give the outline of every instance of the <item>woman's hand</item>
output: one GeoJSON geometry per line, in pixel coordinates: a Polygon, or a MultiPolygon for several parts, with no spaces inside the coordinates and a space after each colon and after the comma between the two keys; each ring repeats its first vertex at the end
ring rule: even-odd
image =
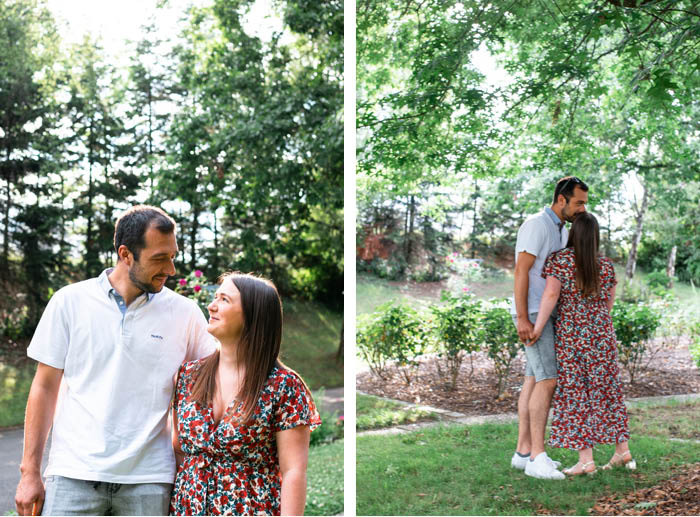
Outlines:
{"type": "Polygon", "coordinates": [[[526,346],[531,346],[535,344],[539,339],[540,338],[543,331],[543,327],[539,326],[535,326],[530,334],[529,340],[526,343],[525,342],[526,346]]]}

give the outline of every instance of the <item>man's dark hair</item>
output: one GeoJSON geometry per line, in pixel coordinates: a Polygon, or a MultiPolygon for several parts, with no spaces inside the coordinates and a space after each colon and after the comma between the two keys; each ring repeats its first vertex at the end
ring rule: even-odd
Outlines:
{"type": "Polygon", "coordinates": [[[153,227],[164,234],[174,233],[176,224],[174,220],[161,209],[157,207],[146,205],[138,205],[132,207],[119,217],[115,225],[114,242],[115,252],[116,250],[118,255],[118,250],[121,245],[125,245],[132,253],[138,262],[140,253],[145,247],[145,234],[149,227],[153,227]]]}
{"type": "Polygon", "coordinates": [[[568,203],[572,196],[575,188],[577,187],[586,192],[589,190],[588,186],[580,179],[574,176],[568,176],[559,180],[556,185],[553,198],[553,203],[557,203],[559,195],[563,195],[568,203]]]}

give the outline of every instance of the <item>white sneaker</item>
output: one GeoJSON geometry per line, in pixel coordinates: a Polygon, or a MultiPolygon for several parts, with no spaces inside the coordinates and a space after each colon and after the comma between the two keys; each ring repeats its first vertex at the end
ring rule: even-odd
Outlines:
{"type": "Polygon", "coordinates": [[[561,462],[553,460],[547,456],[547,459],[550,464],[556,469],[558,470],[561,466],[561,462]]]}
{"type": "Polygon", "coordinates": [[[545,452],[539,454],[532,461],[528,461],[525,470],[525,474],[529,476],[541,479],[565,479],[565,475],[554,467],[552,460],[550,460],[545,452]]]}
{"type": "Polygon", "coordinates": [[[529,460],[530,456],[522,457],[516,452],[513,456],[511,460],[511,467],[522,470],[526,468],[527,463],[529,460]]]}
{"type": "MultiPolygon", "coordinates": [[[[516,453],[515,452],[511,460],[511,467],[522,470],[524,470],[529,460],[530,456],[523,457],[516,453]]],[[[559,469],[561,466],[561,462],[553,460],[547,456],[547,459],[552,465],[555,469],[559,469]]]]}

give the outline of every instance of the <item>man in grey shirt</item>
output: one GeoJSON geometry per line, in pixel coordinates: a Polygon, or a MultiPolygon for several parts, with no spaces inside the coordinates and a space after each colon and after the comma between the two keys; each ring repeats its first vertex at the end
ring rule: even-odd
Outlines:
{"type": "Polygon", "coordinates": [[[526,475],[544,479],[564,479],[565,475],[556,469],[560,466],[546,455],[544,445],[544,435],[552,398],[556,386],[557,374],[553,323],[556,313],[548,321],[538,341],[530,342],[546,280],[541,276],[545,260],[550,254],[566,246],[568,235],[564,222],[572,222],[576,215],[585,211],[585,206],[588,200],[588,186],[578,178],[570,176],[559,180],[555,186],[552,207],[545,207],[543,212],[529,217],[521,226],[518,232],[515,253],[515,274],[514,297],[511,311],[520,339],[525,346],[527,363],[524,381],[518,404],[519,426],[518,443],[510,464],[515,468],[524,469],[526,475]]]}

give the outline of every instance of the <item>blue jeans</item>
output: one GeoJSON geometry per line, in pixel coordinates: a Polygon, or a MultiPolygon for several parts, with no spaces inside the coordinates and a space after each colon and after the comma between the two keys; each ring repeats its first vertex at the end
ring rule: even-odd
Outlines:
{"type": "Polygon", "coordinates": [[[48,476],[45,483],[46,491],[42,515],[124,515],[163,516],[168,514],[172,484],[163,483],[124,484],[81,480],[57,476],[48,476]]]}

